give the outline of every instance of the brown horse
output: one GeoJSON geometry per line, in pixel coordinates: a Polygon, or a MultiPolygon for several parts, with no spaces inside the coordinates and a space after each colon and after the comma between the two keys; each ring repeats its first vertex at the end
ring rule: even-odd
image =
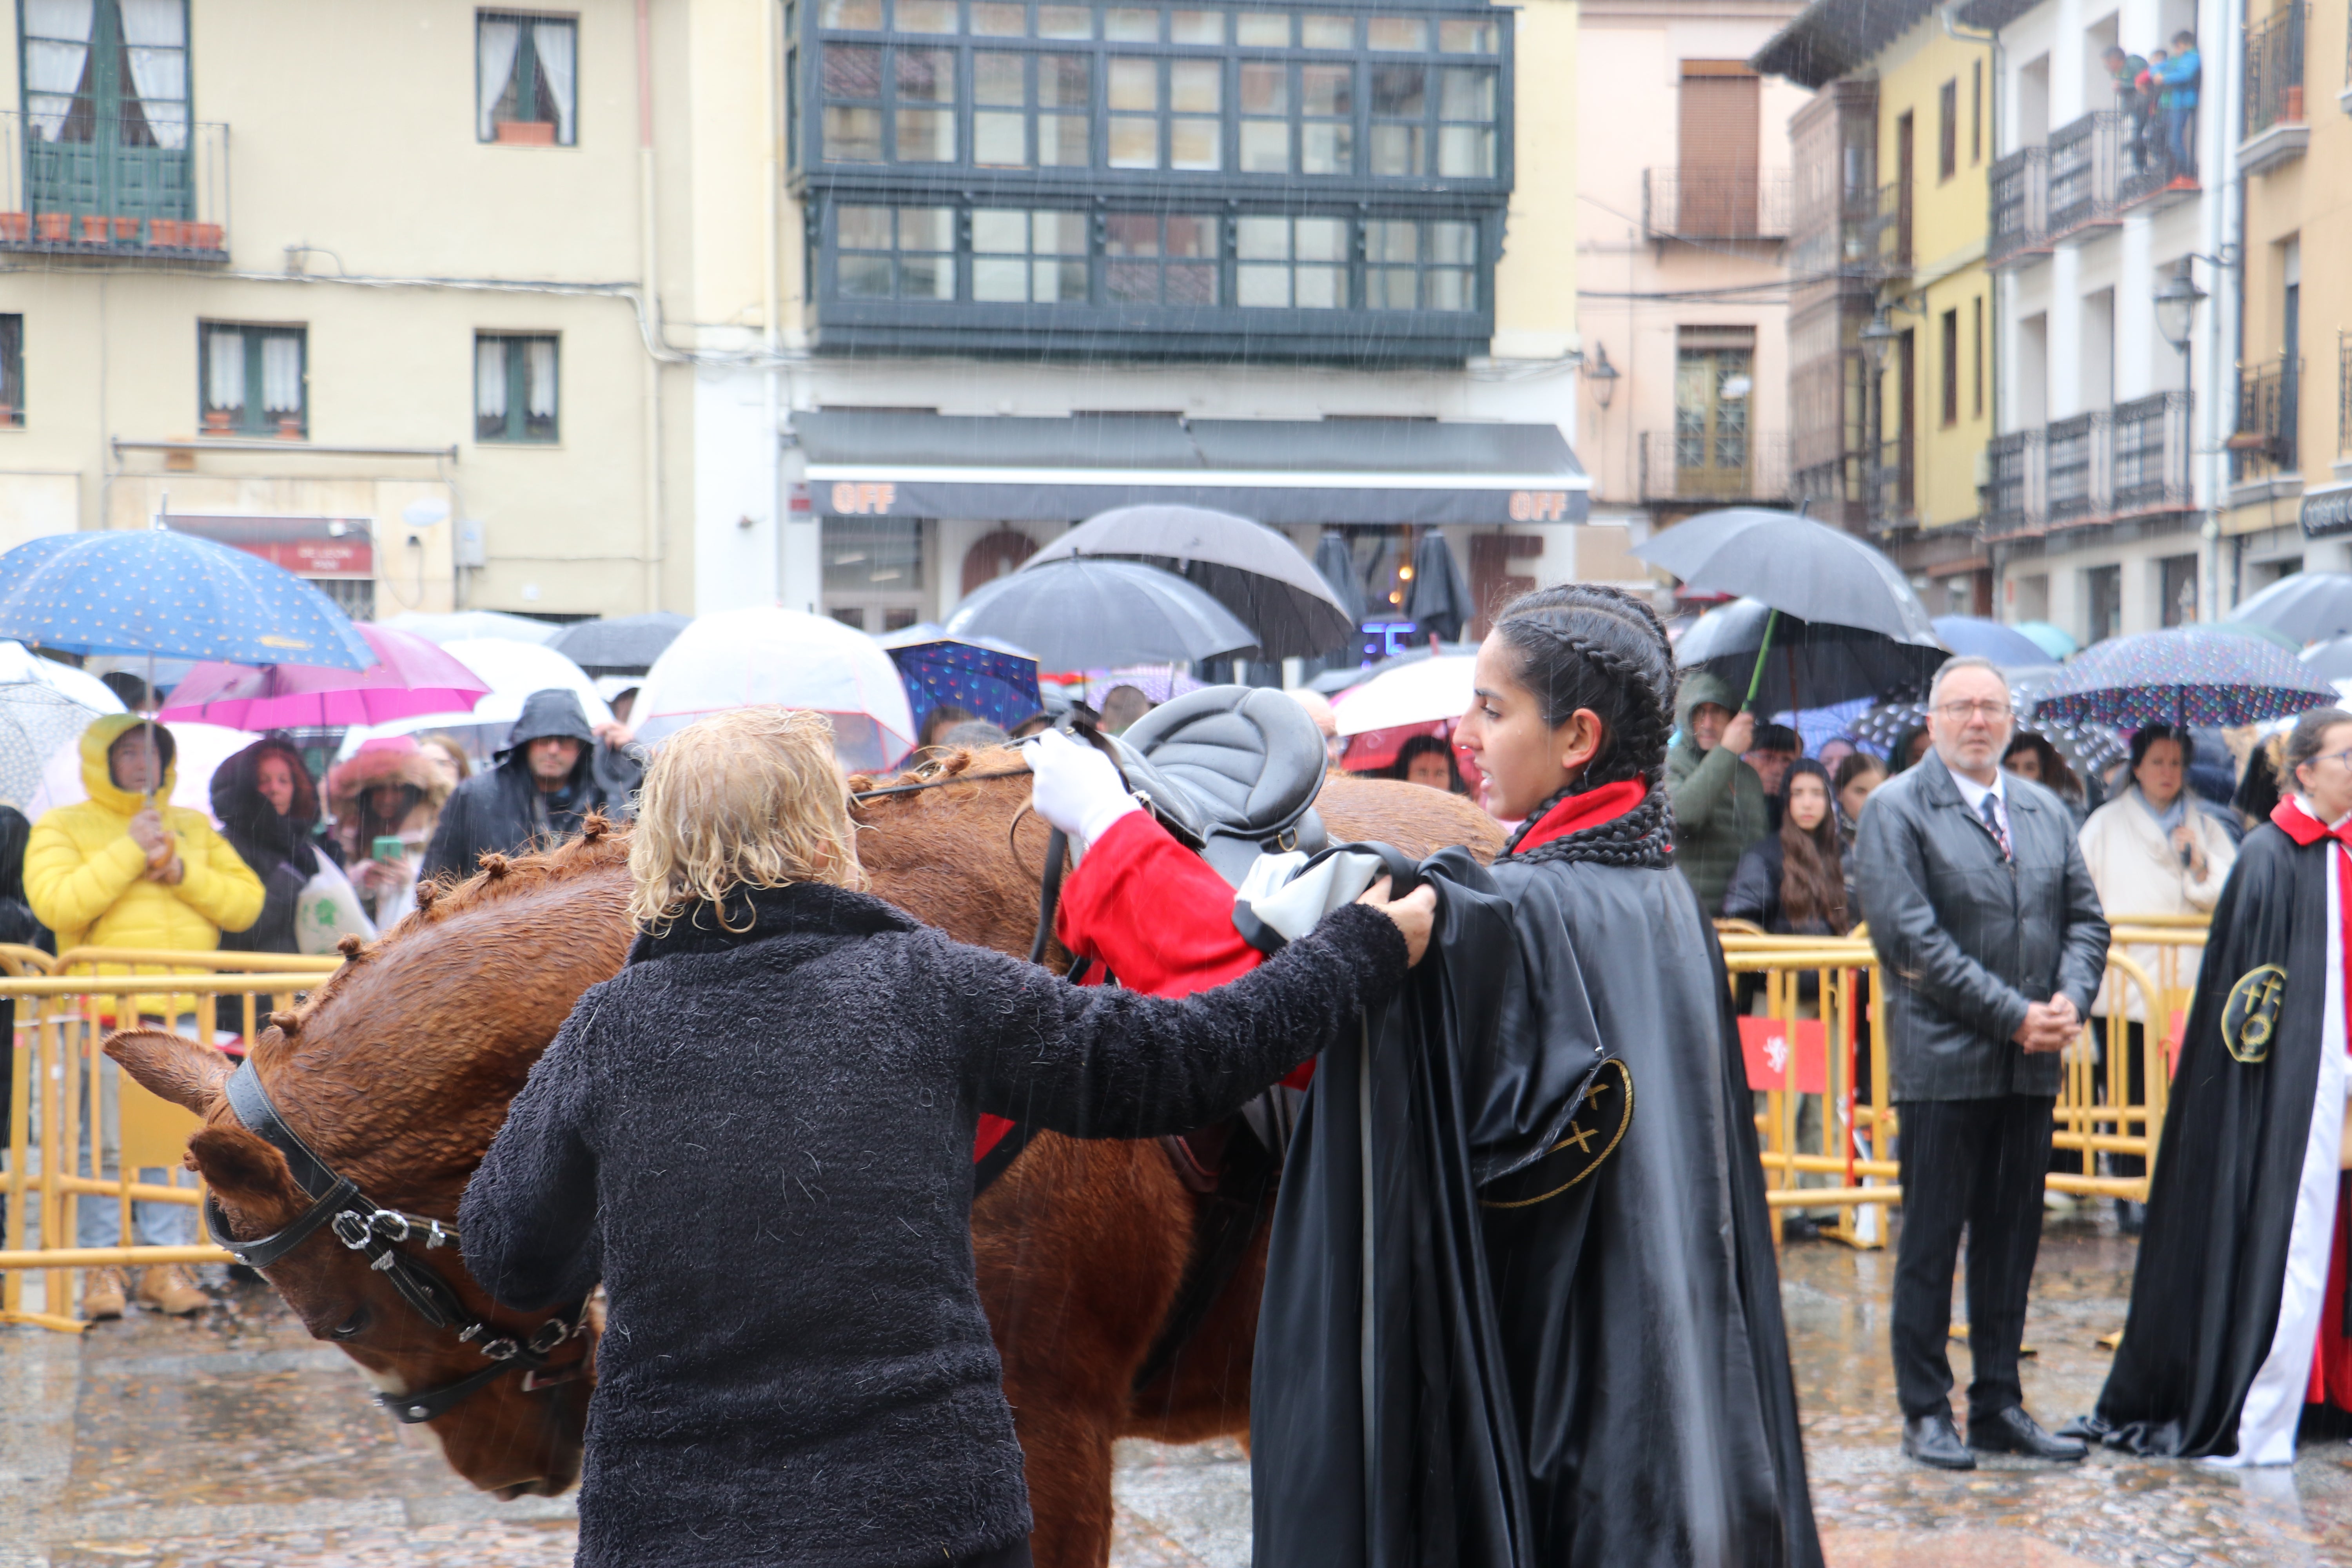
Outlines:
{"type": "MultiPolygon", "coordinates": [[[[333,974],[295,1015],[278,1015],[255,1045],[255,1068],[289,1121],[320,1157],[380,1204],[446,1219],[533,1062],[583,990],[620,969],[629,938],[625,840],[597,826],[549,854],[486,858],[483,871],[456,889],[420,889],[420,908],[333,974]]],[[[1040,1568],[1098,1568],[1108,1557],[1112,1439],[1129,1433],[1184,1442],[1244,1429],[1264,1235],[1170,1372],[1138,1396],[1132,1385],[1174,1299],[1191,1254],[1195,1203],[1158,1145],[1038,1137],[973,1208],[975,1258],[1025,1457],[1040,1568]]],[[[1027,811],[1024,778],[1012,752],[959,753],[930,774],[940,786],[877,799],[860,808],[860,851],[876,891],[961,940],[1024,953],[1033,933],[1047,828],[1027,811]]],[[[480,1353],[426,1324],[363,1259],[322,1235],[266,1271],[312,1334],[341,1346],[379,1387],[396,1393],[437,1387],[482,1369],[480,1353]]],[[[170,1034],[118,1035],[107,1048],[142,1084],[205,1118],[189,1147],[238,1237],[274,1233],[307,1207],[278,1151],[241,1126],[226,1104],[226,1058],[170,1034]]],[[[530,1393],[510,1375],[429,1423],[455,1469],[501,1496],[561,1492],[576,1480],[589,1379],[530,1393]]],[[[1500,837],[1493,822],[1460,798],[1410,785],[1334,777],[1318,803],[1335,840],[1383,839],[1416,856],[1455,842],[1490,854],[1500,837]]],[[[446,1252],[423,1254],[477,1312],[521,1335],[541,1318],[498,1310],[446,1252]]],[[[555,1360],[593,1357],[593,1338],[555,1360]]]]}

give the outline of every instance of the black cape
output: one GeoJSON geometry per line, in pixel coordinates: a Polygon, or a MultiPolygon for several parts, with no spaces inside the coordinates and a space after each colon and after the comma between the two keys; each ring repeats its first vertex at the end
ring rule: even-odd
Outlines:
{"type": "Polygon", "coordinates": [[[2234,1454],[2242,1406],[2276,1332],[2296,1198],[2317,1087],[2328,967],[2341,957],[2326,952],[2327,840],[2305,848],[2267,823],[2248,835],[2216,907],[2163,1124],[2126,1330],[2091,1425],[2111,1446],[2144,1454],[2190,1457],[2234,1454]],[[2268,964],[2284,971],[2275,988],[2256,973],[2268,964]]]}
{"type": "Polygon", "coordinates": [[[1675,870],[1505,861],[1489,872],[1457,849],[1424,864],[1442,898],[1430,958],[1384,1015],[1368,1020],[1365,1047],[1324,1053],[1285,1168],[1267,1273],[1252,1389],[1255,1561],[1265,1568],[1606,1568],[1669,1563],[1819,1566],[1820,1563],[1749,1097],[1719,950],[1686,881],[1675,870]]]}

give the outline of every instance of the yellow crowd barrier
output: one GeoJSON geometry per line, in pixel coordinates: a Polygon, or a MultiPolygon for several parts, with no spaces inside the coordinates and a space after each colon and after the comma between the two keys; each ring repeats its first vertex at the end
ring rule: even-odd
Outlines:
{"type": "MultiPolygon", "coordinates": [[[[88,1118],[103,1113],[104,1094],[85,1095],[85,1087],[100,1083],[101,1043],[119,1023],[135,1019],[158,996],[157,976],[169,973],[172,1005],[195,1013],[205,1035],[214,1034],[219,998],[235,999],[243,1038],[251,1039],[269,1012],[288,1008],[341,962],[337,958],[258,953],[196,953],[80,948],[52,958],[34,949],[0,945],[0,999],[12,1006],[7,1068],[12,1085],[0,1211],[5,1216],[7,1246],[0,1250],[0,1321],[76,1331],[85,1326],[74,1307],[74,1273],[86,1268],[229,1261],[228,1254],[208,1245],[136,1246],[132,1203],[201,1204],[203,1188],[152,1184],[136,1179],[142,1168],[177,1172],[197,1118],[117,1075],[118,1176],[85,1175],[79,1149],[88,1118]],[[84,1202],[114,1202],[126,1245],[91,1248],[60,1244],[78,1235],[79,1205],[84,1202]],[[24,1300],[28,1271],[41,1275],[41,1304],[29,1309],[24,1300]],[[37,1228],[39,1247],[25,1245],[37,1228]]],[[[101,1172],[102,1127],[91,1127],[89,1170],[101,1172]]]]}

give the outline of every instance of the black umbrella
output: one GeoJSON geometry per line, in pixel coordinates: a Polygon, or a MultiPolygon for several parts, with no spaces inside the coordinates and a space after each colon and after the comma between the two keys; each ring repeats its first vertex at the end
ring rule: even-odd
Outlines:
{"type": "Polygon", "coordinates": [[[1465,625],[1477,615],[1468,584],[1456,558],[1442,534],[1433,530],[1424,533],[1415,549],[1412,588],[1407,600],[1407,614],[1420,630],[1433,632],[1445,641],[1458,640],[1465,625]]]}
{"type": "Polygon", "coordinates": [[[1022,571],[1042,570],[1057,562],[1078,558],[1128,558],[1173,569],[1255,630],[1260,658],[1321,656],[1350,642],[1360,622],[1314,565],[1286,537],[1258,522],[1233,514],[1192,506],[1148,504],[1113,509],[1084,522],[1030,557],[1022,571]]]}
{"type": "Polygon", "coordinates": [[[1923,645],[1849,626],[1807,621],[1785,615],[1754,599],[1741,599],[1708,611],[1679,639],[1676,660],[1685,668],[1704,668],[1741,690],[1754,684],[1748,705],[1757,712],[1825,707],[1860,698],[1892,698],[1921,692],[1948,655],[1930,636],[1923,645]]]}
{"type": "Polygon", "coordinates": [[[1859,537],[1794,513],[1759,509],[1735,509],[1696,515],[1661,532],[1633,552],[1642,560],[1675,574],[1694,592],[1740,595],[1797,619],[1874,630],[1897,641],[1927,647],[1937,642],[1931,620],[1900,572],[1884,554],[1859,537]]]}
{"type": "Polygon", "coordinates": [[[2352,634],[2352,573],[2295,573],[2284,578],[2242,602],[2226,617],[2226,621],[2270,627],[2286,635],[2296,647],[2317,640],[2352,634]]]}
{"type": "Polygon", "coordinates": [[[1183,578],[1130,561],[1076,558],[1029,566],[983,584],[959,603],[943,626],[950,637],[986,636],[1001,639],[1034,652],[1042,670],[1061,672],[1137,664],[1182,664],[1246,650],[1256,645],[1256,635],[1210,595],[1183,578]]]}
{"type": "Polygon", "coordinates": [[[548,644],[593,676],[645,675],[657,658],[691,622],[691,616],[673,612],[654,612],[629,616],[581,622],[565,626],[548,644]]]}

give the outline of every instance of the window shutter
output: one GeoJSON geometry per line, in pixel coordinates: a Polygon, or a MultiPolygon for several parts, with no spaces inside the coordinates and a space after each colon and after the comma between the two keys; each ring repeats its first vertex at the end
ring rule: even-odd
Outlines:
{"type": "Polygon", "coordinates": [[[1684,61],[1679,100],[1680,195],[1679,227],[1683,233],[1729,236],[1751,235],[1756,232],[1758,173],[1760,142],[1759,80],[1743,66],[1727,69],[1727,62],[1684,61]]]}

